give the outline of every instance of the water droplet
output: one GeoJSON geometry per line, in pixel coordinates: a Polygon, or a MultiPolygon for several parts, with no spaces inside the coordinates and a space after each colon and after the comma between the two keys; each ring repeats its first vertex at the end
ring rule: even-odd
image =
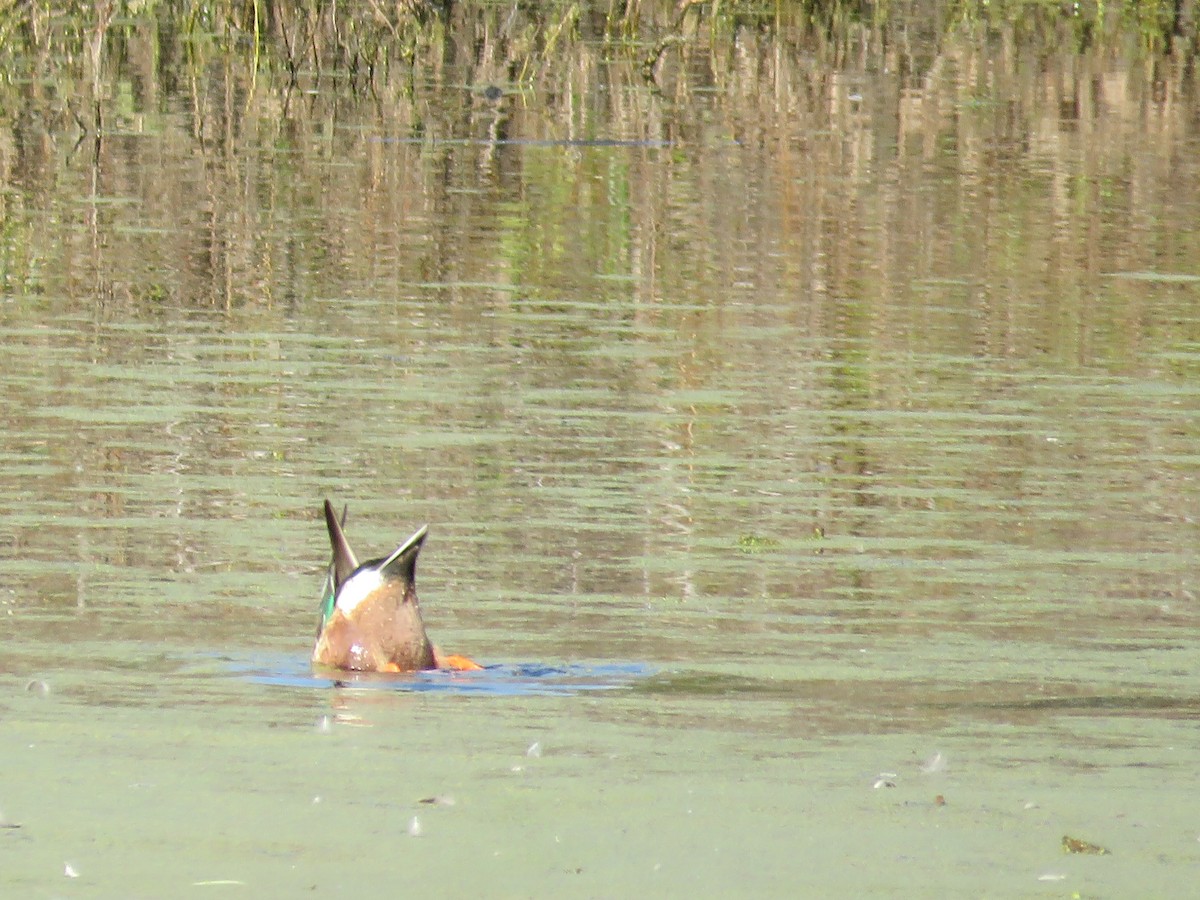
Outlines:
{"type": "Polygon", "coordinates": [[[420,821],[418,817],[414,816],[411,820],[408,826],[407,833],[413,837],[419,837],[424,832],[420,821]]]}
{"type": "Polygon", "coordinates": [[[542,746],[540,741],[534,741],[527,749],[525,755],[529,758],[540,758],[542,755],[542,746]]]}
{"type": "Polygon", "coordinates": [[[319,734],[328,734],[332,732],[333,726],[333,720],[331,716],[327,715],[322,715],[316,720],[315,729],[319,734]]]}
{"type": "Polygon", "coordinates": [[[946,760],[944,756],[941,752],[936,752],[929,758],[920,764],[920,770],[926,774],[932,774],[940,772],[944,770],[946,766],[946,760]]]}
{"type": "Polygon", "coordinates": [[[69,878],[79,878],[79,871],[69,862],[64,864],[64,875],[69,878]]]}

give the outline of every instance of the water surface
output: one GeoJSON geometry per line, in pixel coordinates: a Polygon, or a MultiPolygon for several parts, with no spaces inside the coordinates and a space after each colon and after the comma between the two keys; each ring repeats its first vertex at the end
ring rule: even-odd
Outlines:
{"type": "Polygon", "coordinates": [[[971,30],[934,36],[899,68],[742,32],[728,66],[671,57],[656,84],[584,47],[579,63],[488,100],[465,62],[369,92],[317,78],[300,104],[279,72],[161,82],[157,101],[119,64],[108,70],[111,129],[94,154],[60,129],[53,100],[27,86],[23,120],[5,116],[3,328],[4,435],[0,445],[0,597],[7,629],[0,661],[2,885],[21,897],[344,894],[392,884],[441,896],[851,896],[1184,896],[1200,874],[1196,813],[1200,510],[1200,151],[1193,81],[1172,68],[1157,81],[1130,55],[982,41],[971,30]],[[323,497],[350,504],[349,538],[368,555],[431,523],[418,580],[432,639],[487,664],[486,672],[335,683],[306,666],[328,547],[319,513],[323,497]],[[1109,849],[1108,855],[1063,854],[1064,834],[1109,849]]]}

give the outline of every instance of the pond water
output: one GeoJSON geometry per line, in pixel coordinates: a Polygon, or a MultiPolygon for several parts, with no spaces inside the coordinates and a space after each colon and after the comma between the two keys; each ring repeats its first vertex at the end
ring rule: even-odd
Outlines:
{"type": "Polygon", "coordinates": [[[1200,875],[1200,599],[1200,135],[1195,74],[1125,52],[1068,52],[964,31],[904,51],[913,59],[779,45],[754,30],[737,36],[727,59],[667,58],[657,84],[585,47],[577,63],[513,84],[479,61],[382,81],[368,92],[337,81],[200,66],[190,81],[163,78],[136,35],[100,91],[107,129],[95,143],[35,81],[5,89],[23,110],[0,121],[3,169],[0,533],[4,641],[0,664],[0,892],[23,897],[290,896],[420,889],[435,896],[1185,896],[1200,875]],[[307,666],[328,547],[319,504],[349,504],[348,538],[367,557],[430,523],[418,581],[432,640],[486,664],[483,672],[332,681],[307,666]],[[1064,836],[1109,851],[1064,853],[1064,836]]]}

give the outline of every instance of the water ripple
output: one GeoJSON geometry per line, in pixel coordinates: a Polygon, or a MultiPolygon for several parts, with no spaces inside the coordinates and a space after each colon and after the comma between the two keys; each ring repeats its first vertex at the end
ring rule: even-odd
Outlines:
{"type": "Polygon", "coordinates": [[[533,662],[492,664],[479,671],[465,672],[440,670],[398,675],[367,673],[346,673],[342,678],[313,673],[306,664],[289,659],[273,663],[238,661],[231,663],[237,674],[253,683],[294,688],[351,688],[357,690],[386,690],[406,692],[441,692],[506,696],[565,696],[579,693],[625,689],[638,680],[654,674],[656,670],[647,664],[634,662],[551,665],[533,662]]]}

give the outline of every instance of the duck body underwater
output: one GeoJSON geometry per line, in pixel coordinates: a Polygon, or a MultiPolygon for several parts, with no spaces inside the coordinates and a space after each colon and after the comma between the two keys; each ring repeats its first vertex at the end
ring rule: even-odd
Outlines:
{"type": "Polygon", "coordinates": [[[443,654],[429,641],[422,618],[415,583],[415,564],[427,533],[427,526],[422,526],[389,556],[359,564],[343,532],[344,517],[339,521],[329,500],[324,501],[324,512],[332,553],[323,596],[312,660],[313,664],[346,671],[396,673],[437,669],[478,670],[483,667],[465,657],[443,654]]]}

